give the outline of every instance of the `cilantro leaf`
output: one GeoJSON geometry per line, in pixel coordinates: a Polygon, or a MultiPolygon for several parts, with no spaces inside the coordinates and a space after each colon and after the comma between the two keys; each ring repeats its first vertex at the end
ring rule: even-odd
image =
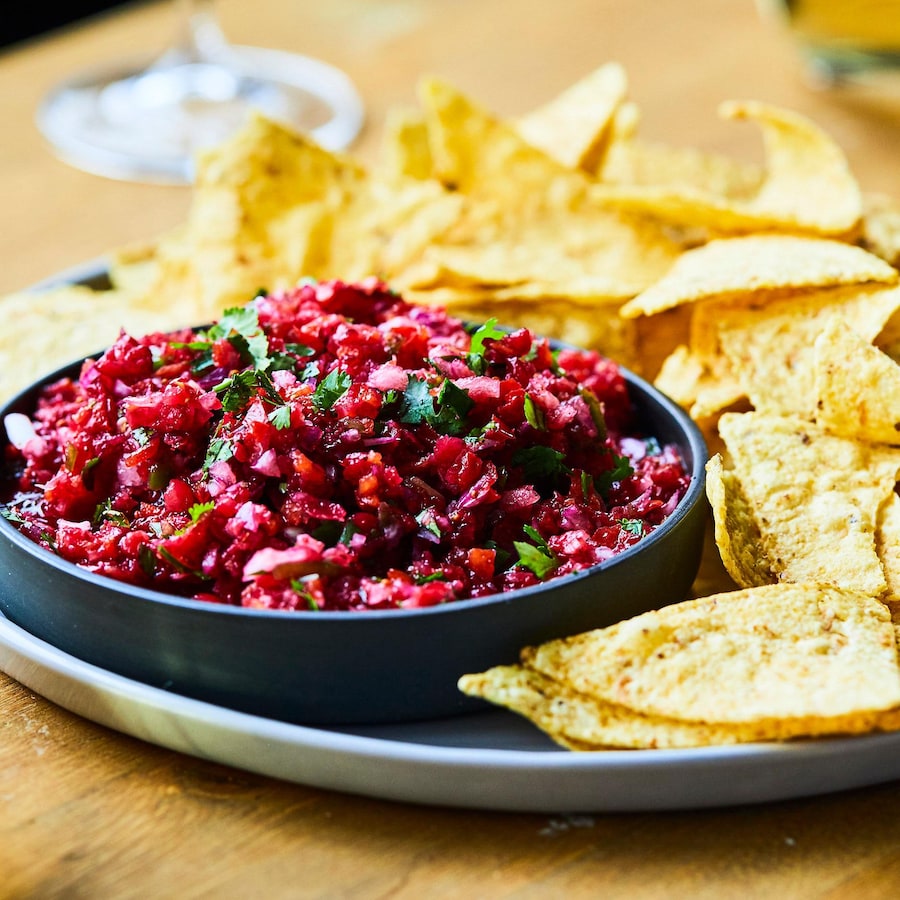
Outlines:
{"type": "Polygon", "coordinates": [[[204,470],[209,469],[214,463],[227,460],[233,457],[234,451],[233,445],[229,440],[222,438],[213,438],[210,443],[203,465],[204,470]]]}
{"type": "Polygon", "coordinates": [[[613,485],[623,480],[633,474],[633,469],[628,458],[624,456],[613,455],[614,464],[612,468],[594,477],[595,488],[602,494],[606,494],[613,485]]]}
{"type": "Polygon", "coordinates": [[[449,380],[445,380],[440,388],[436,401],[437,410],[430,422],[438,431],[456,435],[461,434],[467,430],[466,418],[475,403],[466,391],[449,380]]]}
{"type": "Polygon", "coordinates": [[[412,375],[408,377],[407,387],[402,396],[399,421],[405,424],[419,424],[426,422],[441,433],[459,435],[468,430],[467,415],[475,403],[466,391],[449,380],[443,380],[436,396],[432,395],[428,382],[424,379],[412,375]]]}
{"type": "Polygon", "coordinates": [[[497,327],[497,320],[494,316],[484,322],[472,335],[469,351],[472,354],[482,354],[484,350],[485,341],[489,339],[499,339],[506,337],[507,333],[503,330],[497,327]]]}
{"type": "Polygon", "coordinates": [[[480,375],[486,370],[487,362],[484,357],[485,341],[491,339],[500,339],[506,336],[506,332],[496,327],[497,319],[493,317],[489,319],[474,332],[471,339],[469,351],[466,356],[466,363],[475,374],[480,375]]]}
{"type": "Polygon", "coordinates": [[[552,481],[570,473],[570,469],[563,461],[565,457],[563,453],[543,445],[534,445],[534,446],[518,449],[513,455],[511,460],[513,465],[522,467],[525,478],[532,483],[544,481],[552,481]]]}
{"type": "Polygon", "coordinates": [[[317,386],[312,396],[312,402],[319,409],[323,411],[332,408],[334,404],[349,388],[352,382],[351,375],[336,368],[330,371],[317,386]]]}
{"type": "Polygon", "coordinates": [[[193,522],[197,522],[203,514],[214,509],[215,505],[214,500],[202,503],[196,503],[191,506],[188,511],[193,522]]]}
{"type": "Polygon", "coordinates": [[[434,400],[430,392],[430,388],[426,380],[410,374],[407,380],[407,387],[402,395],[399,421],[405,424],[419,424],[434,416],[434,400]]]}
{"type": "Polygon", "coordinates": [[[291,427],[291,408],[286,403],[269,413],[268,419],[274,425],[277,430],[283,430],[291,427]]]}
{"type": "Polygon", "coordinates": [[[518,564],[532,571],[538,578],[542,579],[559,567],[559,561],[556,556],[540,547],[536,547],[526,542],[520,541],[514,541],[514,546],[519,556],[518,564]]]}
{"type": "Polygon", "coordinates": [[[524,411],[526,420],[535,430],[547,431],[545,417],[543,410],[536,405],[530,394],[526,393],[524,403],[524,411]]]}

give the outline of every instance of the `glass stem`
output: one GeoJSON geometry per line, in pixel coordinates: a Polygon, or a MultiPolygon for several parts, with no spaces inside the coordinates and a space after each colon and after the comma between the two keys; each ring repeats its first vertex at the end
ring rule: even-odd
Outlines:
{"type": "Polygon", "coordinates": [[[214,62],[229,54],[229,44],[219,24],[214,7],[214,0],[178,0],[179,12],[178,32],[174,45],[180,58],[188,62],[214,62]]]}

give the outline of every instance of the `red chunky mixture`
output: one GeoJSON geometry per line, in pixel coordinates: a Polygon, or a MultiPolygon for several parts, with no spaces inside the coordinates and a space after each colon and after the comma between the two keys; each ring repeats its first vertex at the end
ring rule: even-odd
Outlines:
{"type": "Polygon", "coordinates": [[[73,563],[121,581],[204,600],[262,608],[344,610],[421,607],[521,588],[594,565],[633,545],[667,518],[685,492],[689,479],[676,449],[629,434],[631,411],[624,378],[614,363],[591,352],[552,348],[523,328],[507,334],[491,321],[474,332],[440,309],[414,307],[373,279],[354,285],[335,282],[303,285],[228,311],[211,328],[135,338],[124,333],[104,355],[83,365],[79,380],[63,379],[42,391],[33,419],[8,422],[7,472],[12,481],[3,513],[27,535],[73,563]]]}

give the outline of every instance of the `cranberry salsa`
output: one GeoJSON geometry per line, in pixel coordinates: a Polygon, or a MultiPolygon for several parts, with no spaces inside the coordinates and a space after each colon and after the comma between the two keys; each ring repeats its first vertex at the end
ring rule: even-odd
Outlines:
{"type": "Polygon", "coordinates": [[[635,433],[626,381],[615,363],[590,351],[557,348],[525,329],[506,331],[491,320],[476,329],[438,309],[410,304],[376,281],[305,283],[226,311],[212,327],[134,337],[124,333],[100,358],[86,360],[77,379],[64,378],[42,389],[33,417],[9,416],[4,515],[30,538],[71,562],[111,578],[199,600],[271,609],[354,610],[423,607],[521,588],[590,567],[637,543],[671,515],[690,482],[677,449],[635,433]]]}

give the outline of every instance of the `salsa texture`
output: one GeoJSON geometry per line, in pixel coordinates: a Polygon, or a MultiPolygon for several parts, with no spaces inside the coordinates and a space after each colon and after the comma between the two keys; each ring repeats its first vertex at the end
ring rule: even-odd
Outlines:
{"type": "Polygon", "coordinates": [[[672,514],[690,481],[677,449],[636,432],[625,378],[615,362],[587,350],[557,349],[525,328],[507,332],[493,321],[470,327],[440,308],[414,306],[373,278],[355,284],[323,281],[257,297],[245,306],[228,310],[210,327],[134,337],[124,332],[104,354],[85,361],[77,379],[64,378],[43,388],[33,414],[7,417],[5,517],[31,539],[71,562],[113,579],[199,600],[261,608],[293,610],[361,610],[424,607],[527,587],[593,566],[636,544],[672,514]]]}

